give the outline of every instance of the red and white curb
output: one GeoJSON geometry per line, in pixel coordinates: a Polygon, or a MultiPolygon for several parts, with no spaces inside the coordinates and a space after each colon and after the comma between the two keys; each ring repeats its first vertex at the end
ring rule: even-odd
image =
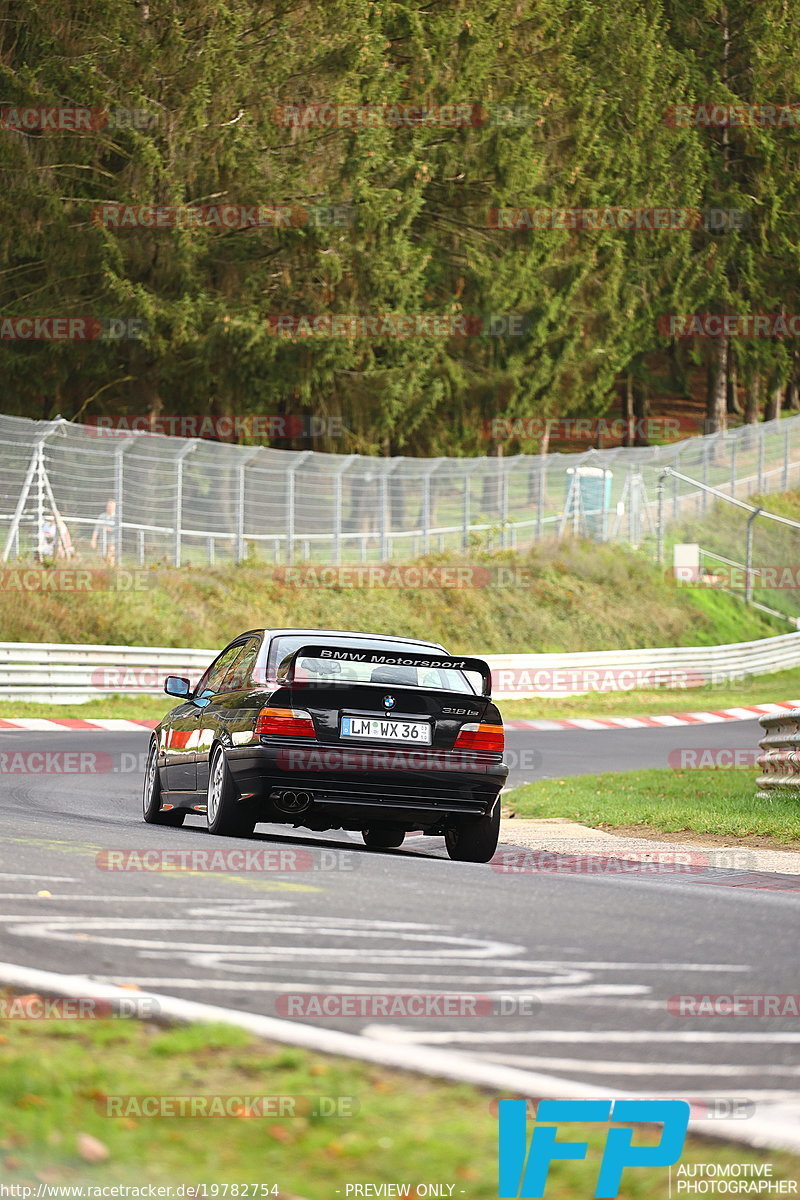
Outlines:
{"type": "MultiPolygon", "coordinates": [[[[392,1039],[391,1030],[373,1026],[371,1036],[365,1032],[355,1034],[166,995],[104,983],[87,976],[62,974],[0,961],[0,983],[17,991],[69,997],[131,1001],[132,996],[147,1006],[142,1011],[158,1022],[194,1024],[221,1023],[235,1026],[263,1039],[304,1048],[313,1052],[341,1056],[386,1067],[459,1082],[511,1096],[562,1099],[609,1098],[610,1089],[576,1080],[490,1062],[460,1051],[392,1039]]],[[[690,1120],[690,1131],[703,1139],[729,1141],[764,1149],[800,1150],[800,1135],[794,1115],[775,1112],[745,1120],[725,1119],[714,1122],[714,1129],[709,1129],[707,1121],[690,1120]]],[[[614,1087],[613,1099],[634,1098],[636,1093],[614,1087]]]]}
{"type": "Polygon", "coordinates": [[[650,727],[673,727],[716,723],[737,720],[748,720],[800,708],[800,700],[736,707],[720,710],[713,710],[649,716],[555,719],[503,720],[507,729],[550,731],[566,729],[597,730],[608,729],[632,729],[650,727]]]}
{"type": "MultiPolygon", "coordinates": [[[[611,729],[632,729],[650,727],[670,727],[717,723],[735,720],[750,720],[765,715],[771,715],[800,708],[800,699],[766,704],[734,707],[730,709],[687,712],[649,716],[555,719],[508,719],[503,722],[507,729],[550,731],[566,729],[594,730],[611,729]]],[[[88,730],[114,732],[129,732],[156,728],[157,720],[96,719],[92,720],[72,718],[53,719],[35,718],[0,719],[0,731],[25,730],[35,732],[63,732],[88,730]]]]}
{"type": "Polygon", "coordinates": [[[155,720],[97,719],[93,720],[64,718],[57,720],[53,719],[33,718],[0,719],[0,732],[7,730],[26,730],[36,732],[63,732],[88,730],[114,732],[125,732],[154,729],[159,722],[155,720]]]}

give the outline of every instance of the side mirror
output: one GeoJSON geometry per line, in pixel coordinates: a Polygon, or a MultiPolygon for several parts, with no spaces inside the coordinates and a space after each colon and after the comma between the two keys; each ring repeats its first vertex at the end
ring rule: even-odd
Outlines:
{"type": "Polygon", "coordinates": [[[164,691],[169,695],[182,698],[188,698],[191,688],[189,680],[181,677],[173,676],[167,676],[165,682],[164,687],[164,691]]]}

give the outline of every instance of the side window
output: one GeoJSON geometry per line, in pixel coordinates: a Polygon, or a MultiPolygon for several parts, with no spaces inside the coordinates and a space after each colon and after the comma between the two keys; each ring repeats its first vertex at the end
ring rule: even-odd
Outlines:
{"type": "Polygon", "coordinates": [[[197,695],[207,690],[217,693],[221,690],[221,686],[227,672],[243,649],[243,643],[237,643],[224,650],[210,666],[198,684],[196,689],[197,695]]]}
{"type": "Polygon", "coordinates": [[[226,691],[232,691],[244,688],[250,683],[251,674],[258,655],[260,644],[258,638],[252,638],[245,645],[243,653],[235,660],[225,676],[223,684],[220,690],[226,691]]]}

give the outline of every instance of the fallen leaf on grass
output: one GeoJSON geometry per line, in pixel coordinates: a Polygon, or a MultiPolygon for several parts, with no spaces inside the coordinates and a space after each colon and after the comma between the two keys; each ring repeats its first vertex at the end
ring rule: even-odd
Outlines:
{"type": "Polygon", "coordinates": [[[89,1134],[79,1133],[76,1140],[77,1153],[85,1161],[91,1163],[100,1163],[108,1160],[110,1156],[108,1148],[98,1139],[89,1134]]]}

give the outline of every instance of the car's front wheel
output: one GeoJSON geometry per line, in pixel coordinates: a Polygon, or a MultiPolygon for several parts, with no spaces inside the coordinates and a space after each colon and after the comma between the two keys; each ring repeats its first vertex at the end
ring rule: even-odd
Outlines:
{"type": "Polygon", "coordinates": [[[255,824],[254,819],[243,811],[236,797],[236,788],[221,745],[217,745],[213,749],[209,766],[207,797],[207,823],[209,832],[224,836],[247,837],[252,835],[255,824]]]}
{"type": "Polygon", "coordinates": [[[161,812],[161,785],[157,762],[157,744],[152,741],[149,751],[143,787],[143,817],[145,822],[161,825],[172,826],[182,826],[186,814],[184,809],[172,809],[165,812],[161,812]]]}
{"type": "Polygon", "coordinates": [[[489,862],[495,853],[499,839],[500,821],[500,804],[497,800],[491,813],[484,817],[455,826],[447,830],[445,834],[446,849],[451,860],[482,863],[489,862]]]}
{"type": "Polygon", "coordinates": [[[405,837],[405,831],[389,825],[370,827],[362,831],[363,840],[368,847],[385,849],[401,847],[405,837]]]}

